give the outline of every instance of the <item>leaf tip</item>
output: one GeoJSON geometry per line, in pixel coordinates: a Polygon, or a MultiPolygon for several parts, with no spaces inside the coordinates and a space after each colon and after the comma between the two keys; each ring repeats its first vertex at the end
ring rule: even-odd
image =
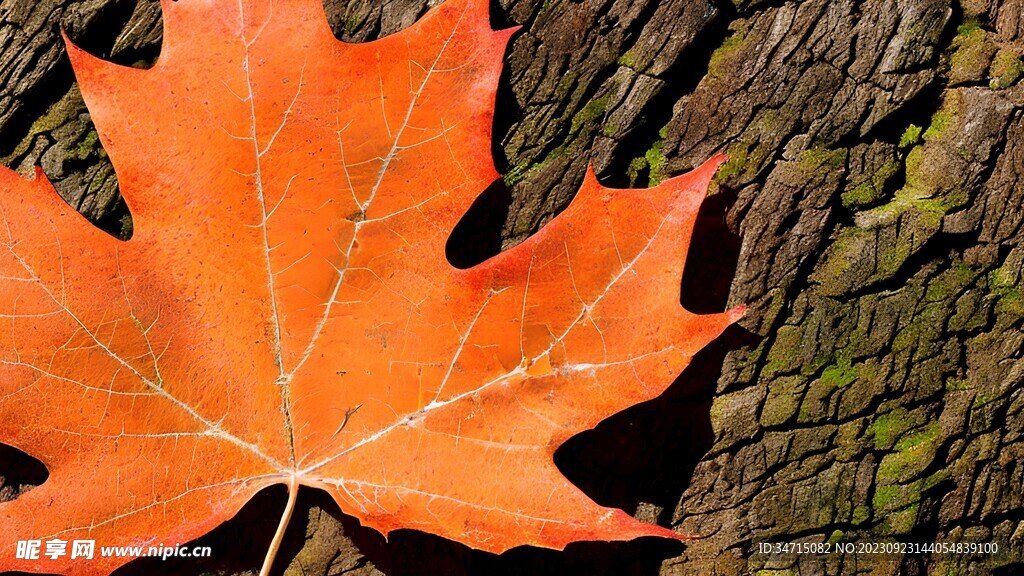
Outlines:
{"type": "Polygon", "coordinates": [[[517,25],[494,31],[498,34],[504,34],[506,40],[513,35],[521,30],[524,27],[521,25],[517,25]]]}
{"type": "Polygon", "coordinates": [[[41,167],[37,165],[32,168],[30,173],[26,173],[6,167],[0,166],[0,180],[4,186],[9,186],[27,182],[32,183],[38,186],[50,186],[51,184],[48,178],[41,167]]]}
{"type": "Polygon", "coordinates": [[[742,304],[737,306],[726,312],[729,319],[730,324],[736,322],[742,318],[749,310],[749,306],[742,304]]]}
{"type": "Polygon", "coordinates": [[[723,153],[719,153],[714,155],[707,160],[700,166],[693,170],[689,175],[696,178],[703,186],[706,189],[717,171],[729,158],[723,153]]]}
{"type": "Polygon", "coordinates": [[[70,36],[65,28],[61,27],[60,32],[68,58],[70,61],[78,82],[81,87],[82,79],[80,76],[89,64],[96,64],[92,61],[100,60],[76,44],[70,36]]]}

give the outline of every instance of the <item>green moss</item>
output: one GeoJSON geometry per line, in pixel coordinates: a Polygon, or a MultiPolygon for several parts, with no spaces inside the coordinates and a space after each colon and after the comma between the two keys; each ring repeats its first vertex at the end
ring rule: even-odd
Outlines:
{"type": "Polygon", "coordinates": [[[853,383],[857,378],[857,371],[852,367],[850,357],[844,354],[840,353],[836,359],[835,363],[826,367],[821,376],[821,381],[826,384],[837,387],[844,387],[853,383]]]}
{"type": "Polygon", "coordinates": [[[830,351],[827,352],[821,351],[812,358],[810,363],[804,362],[800,372],[806,375],[814,375],[827,366],[833,361],[835,354],[830,351]]]}
{"type": "Polygon", "coordinates": [[[730,147],[726,154],[728,159],[719,169],[716,173],[715,180],[721,182],[731,179],[743,173],[746,166],[749,147],[738,144],[730,147]]]}
{"type": "MultiPolygon", "coordinates": [[[[642,180],[641,176],[646,172],[647,186],[656,186],[668,178],[666,171],[666,158],[663,152],[664,136],[654,143],[651,148],[646,151],[642,157],[633,158],[627,169],[627,174],[632,185],[636,186],[642,180]]],[[[664,128],[658,134],[664,133],[664,128]]]]}
{"type": "Polygon", "coordinates": [[[106,182],[106,179],[100,178],[93,178],[89,183],[87,187],[87,195],[93,195],[99,192],[100,190],[106,182]]]}
{"type": "Polygon", "coordinates": [[[877,511],[885,511],[889,504],[899,496],[901,491],[899,486],[879,486],[876,489],[872,499],[872,506],[877,511]]]}
{"type": "Polygon", "coordinates": [[[1013,289],[1000,297],[996,304],[996,311],[997,315],[1003,315],[1019,317],[1024,316],[1024,296],[1018,289],[1013,289]]]}
{"type": "Polygon", "coordinates": [[[73,85],[71,90],[60,100],[51,106],[44,115],[35,121],[30,127],[26,136],[15,148],[9,156],[0,158],[0,162],[7,163],[27,153],[37,135],[48,133],[66,123],[80,111],[84,111],[85,107],[80,95],[77,85],[73,85]]]}
{"type": "Polygon", "coordinates": [[[716,79],[720,79],[725,77],[728,64],[738,55],[742,53],[744,46],[748,43],[747,33],[748,27],[745,21],[740,20],[733,23],[733,33],[725,39],[721,45],[713,52],[710,58],[708,66],[708,77],[716,79]]]}
{"type": "Polygon", "coordinates": [[[925,140],[929,140],[939,138],[943,135],[950,125],[952,121],[957,115],[957,111],[952,109],[951,100],[944,100],[942,107],[933,114],[929,126],[922,135],[925,140]]]}
{"type": "Polygon", "coordinates": [[[352,14],[348,16],[345,22],[344,27],[345,32],[350,36],[354,34],[359,27],[363,20],[358,14],[352,14]]]}
{"type": "MultiPolygon", "coordinates": [[[[899,330],[891,346],[893,351],[912,351],[920,348],[919,353],[935,347],[942,336],[944,324],[948,311],[947,307],[940,303],[928,303],[912,319],[910,323],[899,330]]],[[[938,377],[934,381],[938,384],[938,377]]]]}
{"type": "Polygon", "coordinates": [[[647,168],[649,166],[645,157],[637,157],[632,160],[627,168],[627,175],[632,186],[635,186],[641,175],[647,168]]]}
{"type": "Polygon", "coordinates": [[[876,481],[882,484],[890,485],[897,484],[909,471],[908,467],[912,465],[917,459],[915,455],[902,452],[894,452],[885,455],[882,459],[876,471],[876,481]]]}
{"type": "Polygon", "coordinates": [[[932,139],[940,137],[948,127],[951,119],[950,115],[940,110],[933,115],[931,124],[922,136],[926,139],[932,139]]]}
{"type": "Polygon", "coordinates": [[[607,96],[593,99],[589,102],[578,112],[573,117],[571,124],[571,132],[576,133],[584,125],[594,122],[600,118],[605,114],[609,100],[607,96]]]}
{"type": "Polygon", "coordinates": [[[541,161],[532,163],[526,162],[521,162],[513,167],[507,174],[503,176],[503,180],[506,186],[512,186],[518,183],[527,177],[532,172],[540,169],[550,162],[562,157],[566,155],[567,151],[566,146],[562,145],[555,148],[546,156],[541,161]]]}
{"type": "Polygon", "coordinates": [[[1002,89],[1007,88],[1015,84],[1024,74],[1024,61],[1020,52],[1012,49],[1004,48],[999,51],[996,55],[989,70],[990,82],[989,84],[991,89],[1002,89]]]}
{"type": "Polygon", "coordinates": [[[786,423],[797,413],[806,385],[806,380],[798,376],[775,378],[769,388],[759,416],[759,421],[762,426],[777,426],[786,423]]]}
{"type": "Polygon", "coordinates": [[[767,355],[767,362],[764,369],[766,376],[782,372],[788,372],[796,369],[799,364],[799,353],[801,345],[802,332],[799,327],[786,325],[779,328],[776,333],[776,338],[767,355]]]}
{"type": "Polygon", "coordinates": [[[716,173],[714,179],[715,183],[724,183],[738,179],[745,179],[753,177],[770,154],[770,149],[766,146],[759,143],[747,142],[739,142],[730,146],[726,152],[727,160],[716,173]]]}
{"type": "Polygon", "coordinates": [[[890,532],[894,534],[907,534],[913,529],[916,523],[919,511],[919,503],[915,503],[907,507],[893,513],[886,519],[890,527],[890,532]]]}
{"type": "MultiPolygon", "coordinates": [[[[913,427],[912,418],[906,417],[897,435],[894,430],[888,430],[887,444],[897,436],[901,436],[893,447],[893,451],[883,457],[876,471],[876,481],[881,485],[889,485],[904,483],[918,475],[932,459],[929,454],[933,452],[941,429],[937,422],[930,422],[908,434],[904,431],[913,427]]],[[[906,500],[913,501],[919,500],[923,486],[921,482],[916,482],[907,487],[906,500]]],[[[876,447],[880,437],[875,435],[876,447]]]]}
{"type": "Polygon", "coordinates": [[[951,80],[956,83],[976,80],[983,76],[991,61],[995,50],[995,45],[987,41],[987,33],[977,25],[977,21],[973,21],[960,26],[958,32],[951,45],[953,52],[950,58],[950,72],[951,80]]]}
{"type": "Polygon", "coordinates": [[[925,295],[925,300],[929,302],[937,302],[953,298],[961,293],[974,282],[979,274],[972,269],[962,261],[957,260],[952,263],[951,267],[941,273],[927,284],[925,295]]]}
{"type": "Polygon", "coordinates": [[[852,514],[851,521],[854,525],[859,525],[863,523],[870,518],[871,514],[871,509],[867,506],[860,505],[860,506],[855,507],[852,514]]]}
{"type": "Polygon", "coordinates": [[[811,420],[810,406],[807,399],[804,399],[800,406],[798,410],[798,422],[807,422],[811,420]]]}
{"type": "Polygon", "coordinates": [[[987,276],[987,282],[991,292],[997,295],[1001,295],[1007,293],[1016,289],[1016,277],[1013,272],[1002,267],[991,270],[987,276]]]}
{"type": "Polygon", "coordinates": [[[900,171],[901,165],[896,162],[888,162],[866,180],[862,182],[851,190],[843,193],[841,197],[844,207],[853,207],[865,205],[875,201],[883,195],[885,187],[889,180],[900,171]]]}
{"type": "Polygon", "coordinates": [[[721,422],[727,401],[722,396],[718,396],[712,401],[712,405],[709,411],[709,415],[712,423],[717,423],[721,422]]]}
{"type": "Polygon", "coordinates": [[[834,282],[843,277],[852,266],[859,254],[859,249],[866,231],[859,228],[843,228],[826,254],[826,259],[819,272],[815,272],[815,280],[827,284],[834,282]]]}
{"type": "Polygon", "coordinates": [[[94,151],[99,140],[96,130],[89,130],[82,139],[74,148],[70,148],[65,154],[65,159],[74,160],[85,160],[94,151]]]}
{"type": "Polygon", "coordinates": [[[919,494],[927,491],[950,478],[950,474],[949,470],[941,470],[915,483],[914,488],[919,494]]]}
{"type": "Polygon", "coordinates": [[[843,531],[839,530],[834,530],[827,540],[828,543],[833,544],[837,543],[841,541],[844,535],[843,531]]]}
{"type": "Polygon", "coordinates": [[[975,34],[981,30],[980,23],[976,16],[967,18],[965,22],[961,24],[957,27],[957,36],[963,37],[975,34]]]}
{"type": "Polygon", "coordinates": [[[572,88],[576,81],[576,77],[572,74],[567,73],[560,79],[556,87],[555,93],[560,98],[564,98],[572,88]]]}
{"type": "Polygon", "coordinates": [[[972,408],[978,408],[983,406],[994,400],[990,395],[984,392],[979,392],[975,397],[972,403],[972,408]]]}
{"type": "Polygon", "coordinates": [[[658,141],[646,152],[644,157],[647,162],[649,169],[649,186],[656,186],[668,178],[665,172],[665,165],[666,159],[662,151],[663,141],[658,141]]]}
{"type": "Polygon", "coordinates": [[[130,214],[125,214],[120,217],[121,231],[120,236],[122,239],[126,239],[132,237],[134,231],[133,218],[130,214]]]}
{"type": "Polygon", "coordinates": [[[633,69],[635,69],[636,65],[635,57],[630,50],[621,55],[618,59],[617,62],[619,65],[633,69]]]}
{"type": "Polygon", "coordinates": [[[966,379],[957,379],[953,378],[946,381],[945,386],[946,391],[954,391],[969,390],[973,388],[966,379]]]}
{"type": "Polygon", "coordinates": [[[899,148],[907,148],[920,142],[923,128],[914,124],[910,124],[901,136],[899,143],[899,148]]]}
{"type": "Polygon", "coordinates": [[[805,150],[801,155],[799,163],[802,168],[808,171],[813,171],[823,167],[828,168],[840,168],[844,166],[849,152],[845,149],[840,149],[834,150],[820,147],[816,147],[805,150]]]}
{"type": "Polygon", "coordinates": [[[993,270],[987,275],[988,292],[996,298],[996,311],[997,315],[1015,318],[1024,316],[1024,295],[1018,287],[1018,281],[1016,275],[1013,271],[1001,267],[993,270]]]}
{"type": "Polygon", "coordinates": [[[876,276],[884,278],[890,277],[895,274],[912,253],[914,247],[909,244],[899,244],[884,249],[878,259],[876,276]]]}
{"type": "Polygon", "coordinates": [[[905,160],[906,182],[901,191],[917,191],[926,192],[930,191],[927,186],[924,186],[922,181],[923,168],[925,167],[926,153],[923,146],[916,146],[909,151],[905,160]]]}
{"type": "Polygon", "coordinates": [[[902,408],[897,408],[891,411],[883,413],[877,416],[873,422],[867,427],[866,434],[874,439],[874,444],[877,449],[887,449],[894,445],[896,441],[907,429],[913,425],[908,416],[908,412],[902,408]]]}
{"type": "Polygon", "coordinates": [[[503,176],[503,180],[506,185],[510,187],[513,186],[524,179],[530,168],[530,164],[525,162],[515,165],[509,172],[503,176]]]}
{"type": "Polygon", "coordinates": [[[926,443],[932,442],[937,439],[940,432],[940,427],[938,422],[930,422],[924,428],[903,436],[896,444],[894,448],[898,451],[905,451],[917,448],[926,443]]]}
{"type": "Polygon", "coordinates": [[[925,239],[940,226],[942,217],[953,209],[962,206],[970,199],[966,191],[952,189],[950,178],[947,172],[939,168],[937,164],[929,159],[929,141],[941,138],[958,117],[961,104],[956,95],[945,98],[942,108],[933,115],[930,125],[923,135],[926,144],[913,147],[907,155],[905,162],[906,184],[895,193],[893,199],[888,203],[863,213],[865,218],[875,226],[893,222],[902,215],[910,213],[916,217],[906,222],[921,230],[922,234],[911,235],[915,240],[914,245],[891,248],[889,253],[883,255],[881,264],[887,266],[885,270],[892,273],[905,260],[905,256],[920,246],[917,238],[925,239]]]}

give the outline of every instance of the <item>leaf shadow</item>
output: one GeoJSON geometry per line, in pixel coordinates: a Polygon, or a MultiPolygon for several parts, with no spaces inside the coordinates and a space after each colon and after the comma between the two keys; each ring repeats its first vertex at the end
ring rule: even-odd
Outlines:
{"type": "Polygon", "coordinates": [[[378,570],[389,576],[453,576],[485,574],[489,576],[515,575],[536,576],[571,574],[614,575],[641,575],[656,574],[663,560],[679,555],[685,546],[681,542],[654,538],[645,538],[629,542],[579,542],[568,545],[564,551],[557,551],[525,546],[516,548],[499,555],[471,549],[461,544],[436,536],[413,530],[400,530],[393,533],[387,541],[377,532],[363,527],[353,518],[342,517],[345,532],[378,570]]]}
{"type": "Polygon", "coordinates": [[[501,232],[513,201],[512,193],[503,180],[498,179],[485,189],[477,198],[452,230],[446,243],[445,252],[449,264],[459,269],[467,269],[479,264],[501,252],[504,240],[501,232]]]}
{"type": "MultiPolygon", "coordinates": [[[[573,437],[555,453],[555,463],[568,478],[601,505],[623,509],[647,521],[668,524],[697,464],[715,442],[709,413],[726,355],[734,350],[755,344],[760,338],[738,325],[731,325],[725,332],[696,354],[689,365],[663,394],[656,398],[629,408],[602,421],[596,428],[573,437]]],[[[701,314],[719,313],[727,308],[730,289],[739,259],[740,239],[729,227],[727,216],[737,197],[734,191],[724,189],[704,201],[697,217],[681,285],[681,304],[689,311],[701,314]]]]}
{"type": "MultiPolygon", "coordinates": [[[[177,576],[211,574],[245,574],[247,570],[259,571],[274,534],[287,498],[287,488],[283,485],[276,485],[260,491],[233,517],[205,535],[181,546],[188,548],[210,546],[210,557],[198,558],[176,558],[144,557],[136,559],[116,570],[112,576],[177,576]]],[[[289,531],[293,536],[297,534],[293,525],[289,531]]],[[[163,542],[170,547],[178,542],[163,542]]],[[[104,544],[97,541],[97,548],[104,544]]]]}
{"type": "Polygon", "coordinates": [[[12,501],[35,486],[41,485],[49,476],[49,472],[43,463],[39,460],[21,450],[5,444],[0,443],[0,503],[12,501]]]}

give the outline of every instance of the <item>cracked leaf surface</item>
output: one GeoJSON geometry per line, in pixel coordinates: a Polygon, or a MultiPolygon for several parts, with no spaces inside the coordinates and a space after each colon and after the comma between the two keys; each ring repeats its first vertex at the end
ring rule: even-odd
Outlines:
{"type": "MultiPolygon", "coordinates": [[[[508,31],[493,32],[483,0],[449,0],[403,33],[362,45],[335,41],[315,0],[164,2],[165,42],[159,62],[150,70],[124,68],[97,59],[68,44],[76,75],[134,217],[135,236],[123,243],[92,227],[58,197],[40,171],[32,181],[0,170],[0,387],[0,440],[38,457],[50,471],[49,481],[0,508],[0,569],[71,571],[69,561],[15,562],[13,544],[21,538],[96,539],[100,546],[187,542],[229,518],[260,488],[289,481],[330,491],[345,512],[381,531],[413,527],[494,552],[525,544],[559,549],[576,540],[618,540],[675,534],[595,503],[563,477],[551,460],[558,445],[613,413],[661,394],[698,351],[740,314],[697,316],[679,307],[679,280],[696,212],[721,158],[650,190],[608,190],[589,174],[572,205],[531,239],[469,270],[456,270],[444,258],[448,235],[479,193],[498,178],[490,155],[493,104],[508,31]]],[[[128,559],[105,558],[73,567],[75,574],[106,574],[128,559]]]]}

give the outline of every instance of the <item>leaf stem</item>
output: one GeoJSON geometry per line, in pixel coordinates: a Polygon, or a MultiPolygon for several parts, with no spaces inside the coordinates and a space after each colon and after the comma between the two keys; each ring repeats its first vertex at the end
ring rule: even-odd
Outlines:
{"type": "Polygon", "coordinates": [[[278,527],[269,547],[263,566],[260,572],[260,576],[269,576],[289,522],[294,510],[297,498],[298,490],[298,483],[296,478],[292,476],[288,485],[289,494],[287,503],[278,527]]]}

